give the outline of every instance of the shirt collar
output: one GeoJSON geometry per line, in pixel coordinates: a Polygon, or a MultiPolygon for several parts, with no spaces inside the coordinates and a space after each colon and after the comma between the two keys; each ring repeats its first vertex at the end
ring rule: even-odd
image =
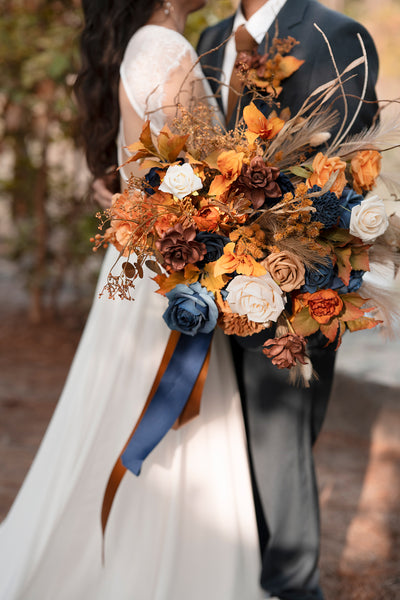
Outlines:
{"type": "Polygon", "coordinates": [[[246,21],[240,5],[236,12],[233,27],[234,32],[240,25],[245,24],[247,30],[259,45],[261,43],[269,29],[275,20],[279,12],[287,1],[285,0],[267,0],[250,18],[250,19],[246,21]]]}

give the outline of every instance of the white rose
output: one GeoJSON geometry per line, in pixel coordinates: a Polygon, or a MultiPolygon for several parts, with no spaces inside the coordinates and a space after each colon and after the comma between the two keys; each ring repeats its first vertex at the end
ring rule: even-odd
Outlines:
{"type": "Polygon", "coordinates": [[[352,208],[351,214],[349,231],[353,235],[359,238],[364,242],[370,242],[374,240],[385,232],[389,223],[385,210],[384,202],[375,195],[361,201],[361,205],[357,205],[352,208]]]}
{"type": "Polygon", "coordinates": [[[247,276],[237,276],[228,284],[227,288],[228,294],[226,299],[232,311],[235,313],[246,316],[251,321],[259,323],[265,323],[269,321],[276,321],[284,308],[284,299],[281,288],[277,285],[270,275],[268,274],[259,277],[247,276]]]}
{"type": "Polygon", "coordinates": [[[186,163],[182,165],[173,165],[168,168],[162,183],[159,187],[159,190],[165,192],[170,193],[180,199],[182,199],[193,192],[203,188],[202,179],[195,174],[190,164],[186,163]]]}

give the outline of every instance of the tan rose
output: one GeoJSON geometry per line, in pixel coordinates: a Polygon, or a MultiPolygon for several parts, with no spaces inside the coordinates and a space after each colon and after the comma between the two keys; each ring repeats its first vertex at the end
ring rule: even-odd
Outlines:
{"type": "Polygon", "coordinates": [[[261,263],[266,269],[284,292],[289,292],[302,286],[305,282],[305,268],[301,261],[294,255],[286,251],[282,251],[278,253],[272,253],[265,259],[261,263]]]}
{"type": "Polygon", "coordinates": [[[353,177],[353,185],[354,189],[357,193],[361,193],[364,191],[369,191],[374,187],[376,179],[380,173],[381,165],[381,154],[377,151],[371,150],[359,151],[351,161],[351,166],[353,177]]]}
{"type": "Polygon", "coordinates": [[[314,172],[307,181],[307,184],[310,188],[316,185],[323,188],[333,173],[338,171],[338,174],[334,183],[329,190],[337,195],[337,197],[340,197],[347,182],[345,175],[346,163],[338,157],[329,158],[320,152],[315,157],[312,165],[314,172]]]}

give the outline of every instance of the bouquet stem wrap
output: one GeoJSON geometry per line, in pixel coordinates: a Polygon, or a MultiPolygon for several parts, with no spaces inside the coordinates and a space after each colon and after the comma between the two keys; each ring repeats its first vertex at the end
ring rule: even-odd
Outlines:
{"type": "Polygon", "coordinates": [[[140,474],[142,464],[145,459],[171,428],[178,428],[199,414],[201,396],[207,375],[213,332],[206,334],[200,333],[194,336],[183,335],[176,331],[172,331],[161,363],[152,387],[141,414],[121,453],[118,458],[110,476],[104,496],[102,510],[102,528],[104,533],[115,495],[125,472],[129,470],[136,475],[140,474]]]}

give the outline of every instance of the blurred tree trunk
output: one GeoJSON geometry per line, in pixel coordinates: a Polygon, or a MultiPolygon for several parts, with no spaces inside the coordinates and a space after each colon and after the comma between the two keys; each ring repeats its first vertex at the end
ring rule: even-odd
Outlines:
{"type": "Polygon", "coordinates": [[[32,323],[39,323],[43,316],[43,298],[44,284],[46,277],[46,262],[48,231],[46,211],[47,187],[47,138],[43,142],[41,157],[41,164],[37,171],[35,186],[33,193],[34,221],[35,225],[35,247],[31,289],[29,316],[32,323]]]}

